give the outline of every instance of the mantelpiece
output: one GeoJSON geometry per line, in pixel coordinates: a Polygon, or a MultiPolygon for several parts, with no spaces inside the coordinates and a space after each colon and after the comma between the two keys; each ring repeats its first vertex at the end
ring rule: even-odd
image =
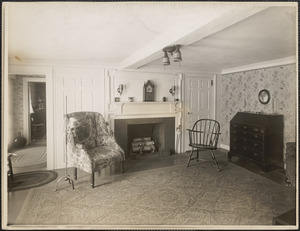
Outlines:
{"type": "Polygon", "coordinates": [[[175,117],[175,114],[182,112],[182,103],[178,101],[173,101],[175,102],[116,102],[109,104],[109,111],[112,116],[113,113],[114,117],[122,118],[126,118],[130,117],[131,118],[136,117],[134,118],[145,117],[146,114],[147,116],[148,117],[161,117],[170,116],[172,113],[175,117]]]}
{"type": "Polygon", "coordinates": [[[156,118],[175,117],[175,134],[176,139],[175,144],[175,152],[181,152],[181,144],[182,112],[183,114],[182,102],[178,101],[166,102],[159,102],[114,102],[108,105],[109,107],[108,118],[113,130],[115,130],[114,124],[116,119],[129,119],[156,118]]]}

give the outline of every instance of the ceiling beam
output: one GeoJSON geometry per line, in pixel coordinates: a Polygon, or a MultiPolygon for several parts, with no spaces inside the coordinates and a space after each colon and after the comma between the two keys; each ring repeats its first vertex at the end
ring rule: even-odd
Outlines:
{"type": "Polygon", "coordinates": [[[235,7],[230,9],[227,8],[217,14],[204,18],[196,15],[187,17],[187,21],[177,23],[174,27],[167,31],[161,36],[134,53],[130,56],[121,62],[119,68],[122,69],[136,69],[156,60],[162,57],[163,55],[162,49],[167,46],[175,44],[179,44],[183,46],[187,46],[204,38],[214,34],[222,30],[251,16],[264,10],[270,6],[261,5],[257,6],[251,6],[248,5],[244,6],[235,7]]]}

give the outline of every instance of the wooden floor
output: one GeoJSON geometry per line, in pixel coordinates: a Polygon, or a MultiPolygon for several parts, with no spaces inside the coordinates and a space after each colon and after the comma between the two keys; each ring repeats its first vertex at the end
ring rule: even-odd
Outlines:
{"type": "MultiPolygon", "coordinates": [[[[188,153],[183,153],[179,154],[175,154],[170,156],[160,156],[157,154],[144,154],[139,156],[135,159],[127,158],[125,162],[125,169],[127,173],[165,167],[177,165],[181,165],[186,163],[188,158],[188,153]]],[[[275,170],[268,172],[264,172],[257,166],[247,161],[242,160],[238,158],[232,158],[232,162],[249,170],[255,173],[265,177],[282,185],[286,185],[284,171],[282,170],[275,170]]],[[[23,203],[26,198],[28,194],[29,190],[21,190],[23,191],[9,192],[8,195],[8,223],[14,223],[16,220],[22,207],[23,203]]],[[[227,151],[222,149],[218,149],[215,154],[217,159],[221,157],[226,159],[227,151]]],[[[113,174],[117,174],[112,171],[108,171],[108,174],[115,175],[113,174]]],[[[208,154],[205,158],[209,158],[206,160],[211,160],[211,158],[208,154]]],[[[27,171],[31,171],[31,169],[27,169],[27,171]]]]}

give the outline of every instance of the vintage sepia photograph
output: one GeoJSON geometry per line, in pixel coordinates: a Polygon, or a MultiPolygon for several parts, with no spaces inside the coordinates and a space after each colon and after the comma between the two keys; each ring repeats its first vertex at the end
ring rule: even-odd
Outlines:
{"type": "Polygon", "coordinates": [[[2,2],[2,50],[1,193],[2,229],[17,230],[40,229],[136,230],[140,229],[215,230],[251,229],[262,230],[290,230],[299,228],[298,141],[298,2],[238,2],[162,1],[58,2],[2,2]]]}

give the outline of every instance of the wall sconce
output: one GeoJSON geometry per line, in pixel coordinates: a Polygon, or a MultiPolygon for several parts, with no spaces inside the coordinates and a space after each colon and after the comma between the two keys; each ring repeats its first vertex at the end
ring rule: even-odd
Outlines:
{"type": "Polygon", "coordinates": [[[174,86],[170,88],[169,92],[173,97],[175,94],[175,88],[176,90],[175,86],[174,86]]]}
{"type": "Polygon", "coordinates": [[[164,66],[169,65],[170,65],[170,60],[168,56],[168,54],[173,55],[174,53],[174,57],[173,61],[176,62],[181,62],[182,60],[182,58],[180,50],[179,51],[180,45],[176,44],[178,45],[174,45],[168,46],[164,48],[163,49],[164,54],[163,59],[163,64],[164,66]]]}
{"type": "Polygon", "coordinates": [[[124,88],[124,85],[122,84],[121,83],[117,89],[117,91],[120,95],[121,96],[123,92],[124,88]]]}

